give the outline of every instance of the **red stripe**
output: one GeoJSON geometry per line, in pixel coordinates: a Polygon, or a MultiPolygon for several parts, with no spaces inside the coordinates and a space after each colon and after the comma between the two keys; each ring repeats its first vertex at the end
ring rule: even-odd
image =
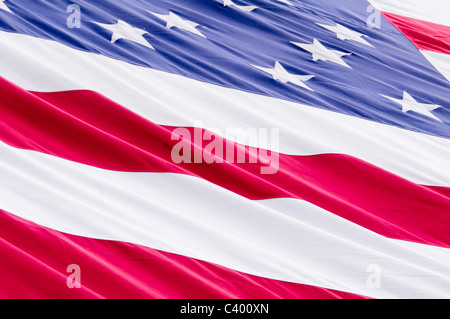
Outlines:
{"type": "Polygon", "coordinates": [[[267,299],[282,298],[319,298],[323,299],[334,298],[362,298],[357,295],[311,286],[280,281],[249,275],[214,264],[137,245],[122,242],[92,239],[66,234],[37,225],[0,210],[0,253],[2,257],[0,261],[0,298],[136,298],[168,298],[172,299],[185,298],[243,298],[267,299]],[[75,264],[80,267],[80,280],[81,288],[67,288],[67,278],[73,271],[67,272],[67,266],[75,264]]]}
{"type": "Polygon", "coordinates": [[[428,188],[433,190],[438,193],[442,194],[442,195],[447,197],[450,198],[450,188],[442,187],[428,187],[428,188]]]}
{"type": "Polygon", "coordinates": [[[411,18],[398,15],[391,13],[383,12],[383,15],[398,29],[407,36],[410,41],[413,42],[416,47],[421,50],[425,50],[447,54],[450,54],[450,27],[433,23],[411,18]]]}
{"type": "Polygon", "coordinates": [[[176,141],[170,139],[173,128],[154,124],[96,93],[88,91],[79,91],[52,93],[29,93],[4,80],[0,84],[2,95],[0,114],[1,122],[0,139],[13,146],[42,152],[74,161],[111,170],[182,173],[202,178],[250,199],[287,198],[303,199],[364,227],[387,237],[446,247],[450,247],[450,233],[447,228],[450,223],[450,199],[446,194],[448,190],[417,185],[363,161],[346,155],[326,154],[311,156],[293,156],[280,154],[280,169],[275,175],[260,175],[261,164],[174,164],[169,156],[176,141]]]}

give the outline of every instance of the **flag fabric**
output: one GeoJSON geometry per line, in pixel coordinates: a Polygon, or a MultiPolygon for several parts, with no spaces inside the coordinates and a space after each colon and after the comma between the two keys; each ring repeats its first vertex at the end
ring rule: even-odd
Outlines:
{"type": "Polygon", "coordinates": [[[65,1],[0,0],[0,298],[450,298],[450,66],[450,4],[439,0],[340,0],[195,0],[65,1]]]}

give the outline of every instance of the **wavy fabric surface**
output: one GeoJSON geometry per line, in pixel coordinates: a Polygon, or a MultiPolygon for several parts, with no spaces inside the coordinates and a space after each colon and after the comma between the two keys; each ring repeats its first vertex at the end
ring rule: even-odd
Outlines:
{"type": "Polygon", "coordinates": [[[279,1],[253,0],[129,1],[126,5],[117,1],[57,1],[42,4],[29,0],[0,0],[0,253],[0,298],[450,298],[450,31],[443,13],[447,5],[436,0],[424,8],[419,0],[395,1],[279,1]],[[76,288],[69,281],[73,264],[80,273],[76,288]]]}

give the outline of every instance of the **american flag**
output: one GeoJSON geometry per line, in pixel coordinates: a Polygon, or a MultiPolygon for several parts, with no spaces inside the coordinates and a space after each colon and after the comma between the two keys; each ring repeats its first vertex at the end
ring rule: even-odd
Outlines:
{"type": "Polygon", "coordinates": [[[133,0],[66,1],[0,0],[0,298],[357,298],[450,298],[450,71],[450,2],[439,0],[133,0]]]}

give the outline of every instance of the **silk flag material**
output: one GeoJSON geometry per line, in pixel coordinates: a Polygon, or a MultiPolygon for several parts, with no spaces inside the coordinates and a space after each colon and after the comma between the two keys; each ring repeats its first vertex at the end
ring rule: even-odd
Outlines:
{"type": "Polygon", "coordinates": [[[2,0],[0,8],[0,298],[450,298],[450,25],[447,18],[450,6],[442,1],[328,0],[204,0],[58,1],[2,0]]]}

